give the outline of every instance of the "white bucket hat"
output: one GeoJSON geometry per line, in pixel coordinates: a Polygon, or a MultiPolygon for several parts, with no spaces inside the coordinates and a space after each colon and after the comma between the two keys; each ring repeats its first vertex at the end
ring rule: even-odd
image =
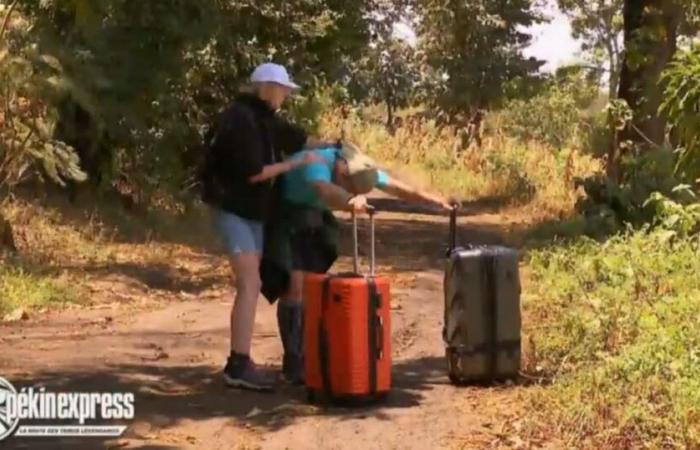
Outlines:
{"type": "Polygon", "coordinates": [[[299,89],[300,87],[291,80],[287,71],[283,66],[272,63],[265,63],[256,68],[251,76],[250,81],[254,83],[259,82],[269,82],[278,84],[293,89],[299,89]]]}

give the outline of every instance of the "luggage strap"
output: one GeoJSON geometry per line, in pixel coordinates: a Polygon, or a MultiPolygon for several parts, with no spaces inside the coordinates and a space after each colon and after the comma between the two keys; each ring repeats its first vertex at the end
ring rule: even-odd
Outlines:
{"type": "Polygon", "coordinates": [[[381,295],[378,291],[374,277],[367,277],[368,287],[368,345],[369,371],[368,376],[369,380],[370,394],[373,395],[377,393],[377,362],[383,358],[383,324],[381,319],[378,315],[378,312],[381,307],[381,295]]]}
{"type": "Polygon", "coordinates": [[[520,338],[515,340],[508,340],[502,341],[494,345],[487,343],[475,346],[451,346],[447,347],[448,350],[455,353],[456,355],[464,357],[470,357],[486,353],[491,354],[496,354],[500,352],[514,353],[520,350],[521,344],[520,338]]]}
{"type": "Polygon", "coordinates": [[[319,359],[322,379],[323,389],[325,393],[328,397],[332,397],[333,392],[331,383],[329,353],[329,342],[326,325],[326,321],[325,317],[330,293],[330,283],[336,277],[330,276],[324,280],[322,291],[322,300],[321,315],[319,323],[319,333],[318,337],[319,343],[319,359]]]}
{"type": "Polygon", "coordinates": [[[496,281],[496,256],[490,255],[484,259],[483,264],[488,294],[488,306],[484,309],[487,315],[485,323],[490,324],[489,340],[485,346],[485,351],[489,351],[489,375],[491,378],[495,377],[498,371],[498,353],[497,348],[498,344],[498,309],[497,305],[498,299],[496,291],[497,290],[496,281]]]}

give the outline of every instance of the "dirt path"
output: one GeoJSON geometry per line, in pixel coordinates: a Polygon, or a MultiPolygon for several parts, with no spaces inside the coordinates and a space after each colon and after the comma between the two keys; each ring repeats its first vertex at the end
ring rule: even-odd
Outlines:
{"type": "MultiPolygon", "coordinates": [[[[388,401],[375,407],[359,409],[319,408],[306,405],[304,389],[282,387],[272,395],[227,390],[221,382],[220,371],[229,347],[227,325],[231,299],[225,288],[225,266],[221,257],[182,247],[172,255],[173,266],[160,272],[148,267],[103,269],[90,278],[98,302],[92,306],[39,315],[24,323],[0,325],[0,374],[18,386],[45,385],[49,390],[126,391],[136,392],[136,416],[121,439],[107,440],[98,438],[50,440],[15,438],[0,445],[18,448],[184,448],[343,449],[524,448],[512,431],[519,388],[457,388],[450,385],[445,374],[441,336],[442,322],[442,268],[447,226],[445,218],[386,213],[379,217],[377,233],[378,271],[392,278],[393,300],[393,327],[394,389],[388,401]]],[[[281,354],[274,309],[262,300],[258,312],[253,354],[257,361],[279,366],[281,354]]],[[[461,238],[479,242],[499,242],[505,218],[497,215],[481,215],[462,219],[461,238]]],[[[335,270],[348,269],[350,261],[344,256],[335,270]]],[[[349,242],[343,242],[343,255],[350,254],[349,242]]],[[[361,239],[368,234],[363,223],[361,239]]]]}

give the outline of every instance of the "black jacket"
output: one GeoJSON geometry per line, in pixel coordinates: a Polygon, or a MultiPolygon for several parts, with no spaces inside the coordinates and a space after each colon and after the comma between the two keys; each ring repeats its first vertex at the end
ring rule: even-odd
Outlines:
{"type": "Polygon", "coordinates": [[[202,199],[206,203],[250,220],[265,221],[275,199],[274,190],[274,180],[253,184],[249,182],[249,178],[260,173],[265,165],[279,162],[288,155],[301,150],[308,137],[302,128],[293,125],[275,114],[268,104],[252,94],[241,94],[235,100],[219,117],[209,143],[202,173],[202,199]]]}
{"type": "Polygon", "coordinates": [[[306,270],[313,273],[326,273],[333,265],[338,257],[339,223],[330,210],[315,210],[306,206],[295,205],[282,201],[276,206],[271,218],[266,224],[264,246],[260,268],[260,275],[262,284],[261,292],[271,304],[276,302],[288,289],[293,262],[292,234],[311,232],[313,237],[310,241],[308,251],[314,254],[314,267],[307,267],[306,270]],[[310,225],[309,220],[317,213],[321,216],[321,224],[317,225],[314,219],[310,225]]]}

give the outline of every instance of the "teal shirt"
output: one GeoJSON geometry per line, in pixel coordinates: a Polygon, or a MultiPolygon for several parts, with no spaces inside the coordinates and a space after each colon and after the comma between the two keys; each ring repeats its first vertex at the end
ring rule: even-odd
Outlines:
{"type": "MultiPolygon", "coordinates": [[[[324,161],[300,167],[289,172],[283,176],[282,183],[282,190],[284,199],[295,204],[322,209],[328,209],[328,207],[319,197],[312,183],[317,182],[333,182],[333,170],[337,157],[337,148],[324,148],[326,149],[304,151],[294,155],[292,159],[303,158],[306,153],[313,152],[322,157],[324,161]]],[[[389,177],[387,173],[378,169],[378,175],[377,188],[382,189],[386,188],[389,183],[389,177]]]]}

